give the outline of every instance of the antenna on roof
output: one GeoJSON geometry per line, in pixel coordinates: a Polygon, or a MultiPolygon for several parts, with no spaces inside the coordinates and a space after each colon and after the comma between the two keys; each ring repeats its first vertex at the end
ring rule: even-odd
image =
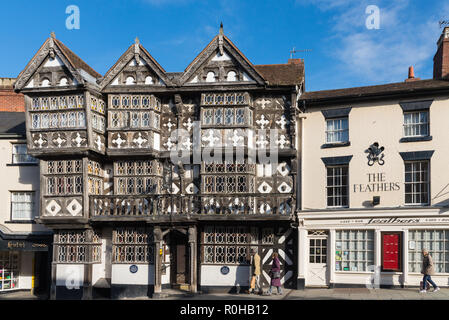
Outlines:
{"type": "Polygon", "coordinates": [[[300,52],[310,52],[313,50],[311,49],[306,49],[296,50],[296,49],[294,46],[293,48],[290,52],[290,59],[293,59],[294,58],[294,54],[300,52]]]}
{"type": "Polygon", "coordinates": [[[223,35],[223,24],[221,21],[220,25],[219,34],[223,35]]]}

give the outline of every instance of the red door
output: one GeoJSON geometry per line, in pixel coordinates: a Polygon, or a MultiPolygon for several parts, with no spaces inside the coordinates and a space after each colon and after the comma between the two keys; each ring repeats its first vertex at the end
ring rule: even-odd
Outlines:
{"type": "Polygon", "coordinates": [[[400,264],[400,233],[389,234],[383,234],[383,270],[399,271],[401,267],[400,264]]]}

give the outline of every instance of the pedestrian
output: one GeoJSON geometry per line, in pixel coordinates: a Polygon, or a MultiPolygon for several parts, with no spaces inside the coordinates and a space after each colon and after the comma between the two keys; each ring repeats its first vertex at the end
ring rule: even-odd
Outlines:
{"type": "Polygon", "coordinates": [[[280,279],[280,272],[281,270],[280,261],[278,257],[278,252],[273,252],[272,257],[273,261],[272,266],[270,273],[271,281],[269,289],[267,293],[269,295],[273,294],[272,293],[272,286],[277,287],[278,294],[282,296],[282,291],[280,279]]]}
{"type": "Polygon", "coordinates": [[[252,272],[251,276],[250,287],[249,293],[252,294],[256,293],[260,293],[261,290],[260,285],[260,277],[261,273],[260,262],[260,256],[259,256],[256,248],[252,248],[251,250],[252,260],[251,268],[252,272]]]}
{"type": "Polygon", "coordinates": [[[433,292],[436,292],[440,290],[438,286],[432,281],[431,277],[434,273],[434,267],[433,260],[427,249],[422,249],[423,259],[422,271],[420,272],[424,275],[422,283],[422,287],[420,291],[420,293],[426,293],[427,282],[428,282],[432,285],[434,289],[433,292]]]}

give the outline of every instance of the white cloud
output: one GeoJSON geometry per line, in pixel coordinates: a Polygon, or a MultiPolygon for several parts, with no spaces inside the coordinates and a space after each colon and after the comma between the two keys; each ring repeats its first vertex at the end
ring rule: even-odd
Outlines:
{"type": "Polygon", "coordinates": [[[329,59],[339,62],[329,69],[329,77],[335,77],[330,82],[336,83],[331,87],[338,88],[340,82],[345,83],[351,78],[361,85],[403,81],[407,77],[408,67],[412,65],[415,67],[415,76],[423,78],[432,77],[432,59],[436,49],[436,42],[441,32],[438,22],[442,15],[449,13],[449,4],[425,12],[411,12],[410,0],[380,1],[371,1],[319,0],[313,2],[325,14],[333,14],[331,21],[332,25],[330,29],[332,31],[327,40],[337,48],[329,53],[329,59]],[[368,30],[365,26],[365,20],[368,15],[365,12],[366,6],[375,2],[380,9],[380,30],[368,30]]]}

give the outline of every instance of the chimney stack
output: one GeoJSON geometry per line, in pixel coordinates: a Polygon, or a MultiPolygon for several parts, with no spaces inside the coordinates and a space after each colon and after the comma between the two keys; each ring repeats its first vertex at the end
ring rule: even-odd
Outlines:
{"type": "Polygon", "coordinates": [[[445,79],[449,80],[449,27],[445,27],[437,43],[437,51],[434,57],[434,66],[433,79],[445,79]]]}

